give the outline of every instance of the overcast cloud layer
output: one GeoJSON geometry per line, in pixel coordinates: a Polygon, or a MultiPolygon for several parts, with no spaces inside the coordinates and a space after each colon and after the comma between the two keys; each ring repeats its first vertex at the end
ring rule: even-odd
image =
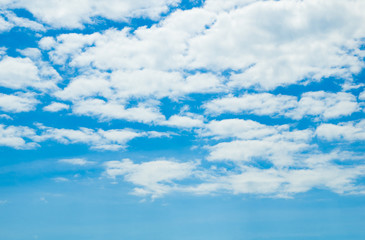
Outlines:
{"type": "MultiPolygon", "coordinates": [[[[340,194],[365,194],[365,187],[359,180],[365,176],[365,91],[364,86],[365,0],[283,0],[277,1],[243,0],[239,1],[207,0],[201,3],[195,2],[188,8],[180,8],[182,3],[177,0],[117,1],[84,0],[80,1],[32,0],[6,0],[0,2],[0,32],[5,38],[16,32],[24,32],[32,40],[32,44],[0,42],[0,146],[5,151],[42,151],[51,146],[87,148],[90,153],[115,152],[121,155],[145,150],[146,146],[153,143],[163,147],[166,142],[175,146],[173,156],[146,157],[142,159],[118,158],[104,159],[98,162],[76,154],[71,158],[58,158],[57,163],[79,167],[91,165],[101,171],[97,179],[131,183],[130,193],[144,197],[159,198],[176,192],[199,195],[214,194],[251,194],[268,197],[295,197],[295,194],[315,189],[324,189],[340,194]],[[188,155],[179,148],[177,138],[189,138],[188,155]]],[[[55,176],[56,181],[68,181],[67,176],[55,176]]]]}

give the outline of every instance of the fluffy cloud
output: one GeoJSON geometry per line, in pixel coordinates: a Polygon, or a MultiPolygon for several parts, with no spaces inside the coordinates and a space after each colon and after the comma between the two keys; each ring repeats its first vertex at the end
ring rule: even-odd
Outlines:
{"type": "MultiPolygon", "coordinates": [[[[49,90],[53,90],[57,89],[56,83],[60,80],[60,77],[56,71],[46,63],[39,61],[34,62],[29,57],[23,58],[18,57],[16,58],[5,56],[0,60],[0,86],[12,89],[24,89],[31,88],[38,89],[44,91],[49,90]]],[[[26,51],[23,53],[26,53],[38,56],[38,54],[33,52],[31,53],[26,51]]]]}
{"type": "Polygon", "coordinates": [[[340,92],[336,93],[328,93],[321,91],[317,92],[310,92],[304,93],[298,103],[298,107],[292,112],[286,114],[286,115],[295,119],[299,119],[306,115],[315,116],[319,116],[324,119],[330,119],[337,118],[350,115],[360,109],[355,96],[349,93],[340,92]]]}
{"type": "Polygon", "coordinates": [[[14,94],[10,95],[0,93],[0,109],[5,112],[13,112],[17,113],[20,112],[26,112],[31,111],[35,109],[35,107],[39,102],[35,97],[33,94],[19,92],[14,94]]]}
{"type": "Polygon", "coordinates": [[[40,142],[48,140],[54,140],[63,144],[72,144],[81,143],[89,145],[92,149],[103,150],[109,150],[113,151],[120,150],[125,148],[127,142],[137,137],[145,135],[144,133],[140,133],[132,130],[126,129],[117,129],[109,130],[105,131],[101,129],[96,130],[85,128],[80,128],[79,130],[67,129],[62,129],[40,126],[39,127],[42,131],[41,135],[34,137],[34,141],[40,142]]]}
{"type": "Polygon", "coordinates": [[[196,114],[189,113],[185,112],[187,113],[181,113],[178,115],[173,115],[169,117],[169,119],[158,124],[169,126],[172,127],[184,128],[188,128],[201,127],[204,125],[204,117],[196,114]]]}
{"type": "Polygon", "coordinates": [[[306,116],[317,116],[323,119],[331,119],[349,115],[361,109],[360,108],[355,96],[349,93],[342,92],[334,93],[330,93],[322,91],[303,93],[299,101],[295,96],[279,95],[275,95],[267,93],[251,94],[246,94],[239,97],[228,96],[219,99],[215,99],[205,104],[208,113],[215,115],[226,113],[245,113],[259,115],[284,116],[296,119],[300,119],[306,116]]]}
{"type": "Polygon", "coordinates": [[[365,8],[363,1],[353,1],[349,2],[339,1],[308,1],[260,1],[244,6],[235,8],[227,12],[220,13],[211,27],[204,33],[190,40],[189,56],[191,60],[190,66],[196,68],[207,68],[215,71],[232,69],[239,72],[231,74],[229,86],[240,88],[256,87],[262,89],[272,89],[278,86],[304,82],[308,80],[319,80],[324,77],[335,76],[346,78],[350,78],[352,73],[358,73],[363,66],[360,48],[361,44],[359,40],[365,33],[363,29],[359,24],[364,20],[360,10],[365,8]]]}
{"type": "Polygon", "coordinates": [[[141,1],[133,1],[129,0],[125,1],[111,0],[85,0],[79,1],[65,0],[61,2],[56,0],[36,0],[32,1],[22,0],[5,0],[0,3],[0,8],[7,8],[11,9],[16,8],[22,8],[26,9],[34,15],[37,19],[54,27],[59,28],[63,27],[70,28],[82,28],[84,23],[92,23],[94,17],[101,17],[117,21],[125,21],[129,18],[136,17],[143,17],[157,19],[161,13],[166,12],[170,6],[176,5],[180,1],[176,0],[152,0],[147,2],[141,1]]]}
{"type": "Polygon", "coordinates": [[[346,167],[330,164],[315,168],[289,169],[277,169],[273,168],[267,169],[262,169],[251,167],[245,167],[241,169],[241,173],[236,173],[220,176],[216,176],[209,179],[205,182],[185,190],[198,194],[207,194],[219,192],[230,192],[234,194],[253,194],[274,197],[291,197],[293,194],[308,191],[314,188],[327,189],[340,194],[357,194],[364,190],[364,187],[360,187],[356,185],[356,179],[365,175],[365,168],[362,166],[356,166],[346,167]]]}
{"type": "MultiPolygon", "coordinates": [[[[230,1],[226,3],[219,1],[206,1],[202,7],[183,11],[177,10],[159,22],[150,27],[142,26],[138,28],[109,29],[91,34],[62,34],[56,37],[46,37],[40,40],[39,45],[47,53],[54,64],[65,66],[66,71],[76,71],[80,74],[74,77],[67,86],[55,93],[56,98],[74,101],[73,111],[75,114],[93,116],[103,119],[124,119],[130,121],[148,122],[165,121],[156,106],[145,107],[144,102],[164,98],[178,99],[193,93],[221,93],[243,88],[272,89],[281,86],[320,80],[327,77],[345,78],[351,83],[351,76],[359,72],[363,66],[364,51],[360,49],[362,44],[361,40],[365,35],[360,23],[363,19],[360,9],[365,7],[361,1],[344,2],[336,0],[329,5],[326,1],[230,1]],[[129,101],[142,101],[135,107],[127,108],[129,101]],[[146,117],[139,113],[141,109],[146,112],[146,117]],[[339,18],[337,9],[342,9],[339,18]]],[[[359,109],[356,98],[349,93],[333,93],[319,92],[303,93],[300,100],[292,96],[280,95],[276,96],[266,93],[219,99],[205,106],[211,113],[230,112],[243,112],[260,115],[283,116],[298,119],[309,116],[319,119],[330,119],[350,115],[359,109]]]]}
{"type": "Polygon", "coordinates": [[[62,111],[60,110],[65,110],[69,109],[69,105],[62,103],[56,102],[52,102],[52,103],[48,105],[43,108],[44,111],[55,112],[62,111]]]}
{"type": "MultiPolygon", "coordinates": [[[[84,31],[59,30],[47,32],[47,36],[36,35],[39,48],[11,49],[0,48],[0,86],[6,88],[6,93],[0,93],[0,110],[14,113],[34,110],[39,98],[51,103],[42,110],[53,112],[70,109],[71,114],[94,117],[101,121],[121,120],[148,124],[148,128],[179,128],[190,131],[188,136],[207,153],[202,164],[190,161],[154,160],[147,162],[134,162],[128,159],[105,162],[105,175],[115,180],[119,177],[136,186],[132,193],[142,196],[160,197],[173,191],[203,194],[227,192],[235,194],[255,194],[286,197],[315,188],[324,188],[341,194],[365,192],[363,187],[356,182],[365,172],[362,152],[347,152],[325,141],[364,141],[364,121],[360,120],[336,124],[337,118],[356,119],[360,115],[365,93],[354,95],[362,86],[351,79],[364,68],[365,52],[363,48],[365,33],[363,26],[365,3],[360,0],[343,1],[311,0],[297,1],[207,0],[198,8],[173,11],[161,20],[159,15],[177,4],[178,0],[127,1],[85,0],[80,1],[4,0],[0,5],[2,9],[25,8],[42,24],[18,17],[7,9],[0,14],[0,31],[6,31],[15,26],[25,27],[38,31],[44,30],[43,24],[48,28],[81,28],[106,18],[115,21],[126,21],[130,18],[142,17],[160,21],[149,26],[102,29],[110,23],[84,31]],[[336,79],[331,86],[339,83],[342,92],[329,92],[329,88],[320,84],[306,85],[324,78],[336,79]],[[217,116],[224,113],[243,114],[247,119],[221,119],[230,115],[217,116]],[[300,84],[301,96],[284,95],[299,89],[296,84],[300,84]],[[276,122],[291,122],[305,118],[298,124],[276,125],[276,122]],[[280,118],[271,123],[269,117],[280,118]],[[265,121],[260,123],[249,118],[265,121]],[[349,160],[351,164],[342,164],[349,160]]],[[[130,129],[104,129],[47,127],[40,124],[35,128],[0,125],[0,145],[20,149],[31,149],[46,141],[54,141],[61,144],[81,144],[89,146],[91,150],[106,150],[117,151],[125,149],[129,141],[136,138],[168,137],[176,133],[149,132],[130,129]]],[[[82,158],[61,159],[60,164],[85,165],[89,162],[82,158]]]]}
{"type": "MultiPolygon", "coordinates": [[[[340,194],[356,194],[360,193],[364,190],[364,186],[357,185],[356,180],[365,175],[365,167],[360,164],[355,164],[351,166],[347,166],[336,164],[335,161],[344,161],[353,160],[354,153],[347,153],[335,151],[326,154],[312,153],[303,155],[301,164],[293,168],[272,167],[266,168],[262,168],[253,166],[235,165],[232,170],[232,165],[223,165],[215,166],[209,169],[203,167],[197,162],[179,162],[168,160],[157,160],[139,163],[135,163],[128,159],[124,159],[121,161],[108,161],[104,164],[106,176],[115,179],[122,175],[126,181],[138,186],[133,189],[133,194],[141,196],[161,197],[166,194],[173,192],[178,192],[191,193],[200,195],[218,193],[247,194],[252,194],[270,197],[291,197],[295,194],[308,191],[314,188],[325,189],[333,191],[340,194]],[[182,180],[189,180],[188,184],[182,180]]],[[[363,159],[363,155],[359,159],[363,159]]]]}
{"type": "Polygon", "coordinates": [[[106,102],[106,101],[99,99],[87,99],[89,100],[80,101],[74,104],[73,109],[73,113],[81,115],[94,116],[99,118],[103,120],[116,119],[122,119],[130,121],[134,121],[146,123],[157,122],[162,121],[166,118],[159,111],[159,109],[149,103],[139,103],[136,107],[132,107],[126,108],[124,103],[121,103],[113,101],[106,102]]]}
{"type": "Polygon", "coordinates": [[[293,96],[279,95],[275,95],[267,93],[262,93],[258,94],[246,94],[239,97],[229,96],[212,100],[212,101],[206,103],[204,106],[209,114],[218,115],[224,113],[246,113],[260,115],[276,115],[282,113],[284,113],[297,107],[297,98],[293,96]]]}
{"type": "Polygon", "coordinates": [[[200,132],[201,135],[207,137],[211,136],[217,139],[229,138],[250,139],[256,139],[271,136],[280,132],[284,130],[289,130],[289,125],[275,126],[270,126],[261,124],[257,122],[251,120],[233,119],[223,119],[225,120],[218,121],[214,120],[205,125],[204,128],[200,132]]]}
{"type": "Polygon", "coordinates": [[[106,172],[107,176],[114,178],[118,176],[124,176],[125,180],[139,186],[140,187],[134,189],[133,193],[140,196],[150,195],[154,198],[159,197],[175,189],[175,181],[186,179],[192,175],[197,164],[193,162],[182,162],[184,163],[168,160],[158,160],[140,163],[133,163],[130,159],[125,159],[121,161],[110,161],[105,163],[106,172]]]}
{"type": "Polygon", "coordinates": [[[210,153],[207,159],[211,161],[225,161],[244,162],[269,161],[278,166],[288,166],[293,164],[294,160],[297,160],[305,152],[316,147],[310,143],[312,139],[313,134],[311,130],[291,130],[288,125],[276,126],[268,126],[250,120],[230,119],[220,121],[213,121],[207,124],[205,129],[201,131],[201,136],[212,136],[216,139],[229,139],[229,141],[220,142],[212,146],[207,146],[210,153]]]}
{"type": "Polygon", "coordinates": [[[0,118],[9,120],[13,120],[13,118],[6,114],[0,114],[0,118]]]}
{"type": "Polygon", "coordinates": [[[211,161],[227,161],[246,162],[265,161],[269,161],[278,166],[288,166],[292,164],[297,158],[297,154],[307,151],[314,148],[306,142],[292,141],[284,139],[283,140],[269,139],[264,139],[262,140],[236,140],[229,142],[222,142],[208,148],[210,153],[207,159],[211,161]]]}
{"type": "Polygon", "coordinates": [[[30,140],[35,136],[35,131],[32,129],[27,127],[17,126],[6,126],[2,124],[0,124],[0,146],[13,147],[11,148],[20,149],[30,149],[34,148],[38,146],[38,144],[30,140]]]}
{"type": "Polygon", "coordinates": [[[365,140],[365,120],[360,120],[362,121],[354,122],[348,122],[336,124],[322,124],[317,128],[316,133],[318,137],[331,141],[336,140],[357,141],[361,141],[365,140]]]}
{"type": "Polygon", "coordinates": [[[365,89],[364,91],[360,93],[359,98],[361,100],[365,100],[365,89]]]}
{"type": "Polygon", "coordinates": [[[92,150],[113,151],[124,150],[127,146],[127,142],[138,137],[157,138],[166,137],[170,137],[171,133],[166,133],[153,131],[145,132],[128,129],[117,129],[105,130],[99,129],[95,130],[87,128],[80,128],[76,130],[72,129],[46,127],[41,124],[37,124],[38,129],[33,129],[28,127],[18,126],[7,126],[0,124],[0,146],[5,146],[20,149],[31,149],[40,145],[38,143],[50,140],[63,144],[87,144],[92,150]]]}
{"type": "MultiPolygon", "coordinates": [[[[15,14],[9,11],[4,11],[0,9],[0,33],[5,31],[9,31],[11,28],[15,27],[19,27],[28,28],[37,31],[45,31],[45,29],[43,25],[34,21],[32,21],[28,19],[16,16],[15,14]]],[[[1,2],[0,5],[1,7],[1,2]]]]}

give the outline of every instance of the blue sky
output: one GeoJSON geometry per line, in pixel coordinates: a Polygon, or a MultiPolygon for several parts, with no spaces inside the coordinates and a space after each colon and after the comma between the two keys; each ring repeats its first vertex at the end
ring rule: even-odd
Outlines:
{"type": "Polygon", "coordinates": [[[2,0],[0,4],[0,239],[111,239],[248,239],[364,239],[365,209],[364,199],[365,189],[365,122],[364,1],[316,0],[293,1],[224,0],[155,0],[151,1],[111,0],[58,1],[54,0],[2,0]]]}

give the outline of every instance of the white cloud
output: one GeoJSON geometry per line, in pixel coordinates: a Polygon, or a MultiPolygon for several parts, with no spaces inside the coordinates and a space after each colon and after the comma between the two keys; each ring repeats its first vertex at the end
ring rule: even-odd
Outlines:
{"type": "Polygon", "coordinates": [[[204,106],[209,114],[213,114],[216,115],[224,113],[246,113],[260,115],[276,115],[284,113],[288,111],[297,107],[297,98],[293,96],[281,95],[275,95],[267,93],[260,93],[258,94],[247,94],[237,97],[229,96],[207,102],[204,106]]]}
{"type": "Polygon", "coordinates": [[[365,100],[365,90],[361,92],[359,96],[360,101],[361,100],[365,100]]]}
{"type": "Polygon", "coordinates": [[[17,126],[6,126],[2,124],[0,124],[0,146],[13,147],[11,148],[20,149],[30,149],[34,148],[38,146],[38,144],[30,140],[31,139],[35,136],[35,131],[32,129],[27,127],[17,126]]]}
{"type": "MultiPolygon", "coordinates": [[[[326,1],[233,1],[225,2],[212,0],[204,3],[203,7],[183,11],[177,10],[159,22],[150,27],[142,26],[134,30],[127,27],[120,30],[111,29],[91,34],[63,34],[54,38],[46,37],[39,41],[40,47],[47,51],[54,64],[65,65],[66,70],[72,71],[77,70],[80,74],[71,80],[67,86],[54,94],[57,98],[74,101],[73,112],[79,115],[95,116],[103,120],[122,119],[147,123],[165,120],[156,106],[144,107],[144,102],[163,98],[178,99],[193,93],[215,93],[244,88],[273,89],[280,86],[319,80],[326,77],[345,78],[347,83],[351,83],[351,76],[359,72],[363,66],[362,58],[364,51],[360,49],[365,32],[360,24],[364,19],[361,9],[365,8],[364,4],[360,1],[347,2],[336,0],[329,5],[326,1]],[[126,107],[129,100],[137,101],[137,107],[126,107]],[[341,9],[340,19],[337,9],[341,9]],[[140,111],[146,111],[145,117],[140,111]]],[[[300,100],[293,96],[276,96],[266,93],[223,98],[206,105],[210,113],[231,112],[243,112],[260,115],[283,116],[298,119],[308,116],[319,119],[331,119],[352,114],[360,109],[355,99],[350,93],[336,93],[314,92],[303,94],[300,100]]],[[[81,24],[77,17],[74,23],[81,24]]]]}
{"type": "Polygon", "coordinates": [[[151,0],[147,2],[145,1],[133,1],[129,0],[125,1],[111,0],[85,0],[79,1],[65,0],[61,2],[56,0],[35,0],[31,1],[25,0],[7,0],[7,1],[0,3],[0,8],[24,8],[31,12],[36,18],[45,23],[57,28],[65,27],[68,28],[82,28],[84,23],[93,23],[95,17],[101,17],[117,21],[127,21],[127,18],[142,17],[156,19],[160,16],[160,14],[167,11],[169,7],[175,5],[180,2],[177,0],[151,0]]]}
{"type": "Polygon", "coordinates": [[[134,121],[146,123],[156,122],[163,121],[164,117],[155,106],[152,106],[148,103],[140,103],[135,107],[125,108],[125,105],[114,101],[106,102],[100,99],[87,99],[89,100],[79,101],[73,105],[73,113],[81,115],[94,116],[99,118],[103,120],[116,119],[124,119],[130,121],[134,121]]]}
{"type": "Polygon", "coordinates": [[[125,129],[114,129],[105,131],[101,129],[96,130],[85,128],[80,128],[79,130],[67,129],[60,129],[56,128],[46,127],[39,125],[39,127],[42,131],[41,135],[33,137],[33,139],[38,142],[42,142],[48,140],[54,140],[63,144],[75,144],[80,143],[89,145],[92,149],[103,150],[109,150],[114,151],[123,149],[126,147],[126,143],[134,138],[144,136],[144,133],[140,133],[133,130],[125,129]]]}
{"type": "Polygon", "coordinates": [[[85,67],[91,65],[103,70],[111,69],[116,70],[136,70],[141,69],[164,70],[179,70],[186,67],[187,60],[184,56],[189,46],[188,41],[191,37],[205,30],[206,25],[214,21],[214,14],[208,12],[204,10],[195,8],[191,10],[174,12],[161,22],[149,28],[143,27],[138,28],[132,34],[130,28],[125,28],[121,30],[111,29],[105,31],[101,33],[96,33],[88,35],[76,34],[64,34],[57,37],[57,44],[52,47],[55,49],[50,52],[51,57],[57,64],[61,64],[69,58],[71,66],[78,67],[85,67]]]}
{"type": "Polygon", "coordinates": [[[315,116],[319,116],[325,119],[330,119],[337,118],[350,115],[360,109],[355,96],[349,93],[340,92],[336,93],[328,93],[321,91],[316,92],[310,92],[304,93],[298,103],[298,107],[292,112],[286,114],[286,115],[295,119],[299,119],[307,115],[315,116]]]}
{"type": "Polygon", "coordinates": [[[257,122],[251,120],[233,119],[223,119],[225,120],[218,121],[214,120],[205,125],[204,129],[200,130],[200,135],[207,137],[207,136],[211,136],[217,139],[228,138],[251,139],[259,139],[277,134],[284,130],[288,130],[289,126],[285,125],[279,126],[270,126],[261,124],[257,122]]]}
{"type": "Polygon", "coordinates": [[[105,74],[92,71],[86,75],[82,75],[75,78],[69,83],[67,87],[54,93],[55,97],[65,100],[74,100],[82,99],[88,97],[99,96],[103,96],[107,97],[112,95],[113,91],[111,89],[111,84],[107,79],[107,75],[105,74]]]}
{"type": "Polygon", "coordinates": [[[318,127],[316,131],[316,135],[321,138],[330,141],[337,140],[356,141],[360,141],[365,140],[365,120],[360,120],[362,121],[354,122],[355,121],[350,122],[346,122],[337,124],[338,125],[332,124],[322,124],[318,127]]]}
{"type": "Polygon", "coordinates": [[[237,97],[229,96],[207,102],[204,106],[209,114],[218,115],[224,113],[245,113],[259,115],[284,116],[296,119],[300,119],[306,116],[317,116],[323,119],[331,119],[349,115],[360,110],[360,108],[355,96],[349,93],[342,92],[332,93],[321,91],[315,92],[307,92],[302,94],[299,100],[294,96],[282,95],[275,95],[267,93],[247,94],[237,97]]]}
{"type": "Polygon", "coordinates": [[[6,146],[18,149],[31,149],[39,146],[39,143],[50,140],[63,144],[87,144],[92,150],[111,151],[116,151],[125,149],[127,147],[127,143],[131,140],[138,137],[157,138],[166,137],[170,137],[172,133],[159,132],[153,131],[144,132],[131,129],[112,129],[108,130],[98,129],[80,128],[76,130],[74,129],[70,129],[47,127],[37,123],[38,130],[27,127],[19,126],[6,126],[0,123],[0,146],[6,146]]]}
{"type": "Polygon", "coordinates": [[[6,114],[0,114],[0,118],[1,118],[9,120],[13,120],[13,118],[6,114]]]}
{"type": "Polygon", "coordinates": [[[55,112],[62,111],[60,110],[65,110],[69,109],[69,105],[62,103],[56,102],[52,102],[52,103],[48,105],[43,108],[44,111],[55,112]]]}
{"type": "Polygon", "coordinates": [[[224,11],[219,13],[213,25],[202,34],[191,40],[187,55],[192,62],[188,65],[194,68],[206,68],[214,70],[236,70],[240,72],[231,75],[229,86],[237,88],[248,88],[253,87],[263,89],[273,89],[279,86],[305,82],[312,79],[317,81],[324,77],[336,76],[343,78],[351,78],[352,73],[358,73],[363,66],[362,54],[359,49],[362,44],[360,38],[364,36],[365,32],[360,23],[364,21],[362,11],[365,7],[364,1],[319,1],[308,0],[304,1],[258,1],[249,5],[235,8],[230,11],[224,11]]]}
{"type": "MultiPolygon", "coordinates": [[[[70,108],[73,114],[95,117],[103,121],[117,119],[148,124],[150,129],[159,126],[188,129],[198,138],[208,152],[204,166],[194,162],[178,162],[171,160],[158,160],[138,163],[127,160],[105,162],[106,175],[112,178],[120,176],[136,186],[134,195],[158,197],[173,191],[207,194],[219,192],[259,194],[283,197],[315,188],[324,188],[340,193],[365,192],[356,180],[364,176],[363,154],[342,151],[341,146],[329,153],[322,153],[318,140],[361,141],[365,139],[365,120],[336,124],[321,124],[314,134],[311,126],[319,122],[351,115],[363,106],[350,91],[361,88],[351,78],[363,69],[365,52],[362,48],[365,35],[363,24],[365,4],[360,0],[343,1],[309,0],[298,1],[206,0],[201,8],[175,11],[152,26],[141,26],[135,29],[126,27],[120,30],[113,28],[90,34],[70,33],[40,39],[38,43],[41,50],[34,48],[18,50],[22,57],[6,57],[6,48],[0,48],[0,87],[29,91],[25,93],[0,94],[0,107],[2,111],[17,112],[33,110],[38,101],[31,90],[40,91],[51,104],[44,107],[44,111],[55,112],[70,108]],[[343,92],[304,92],[301,96],[277,95],[261,92],[293,84],[303,84],[302,91],[309,82],[333,77],[339,80],[343,92]],[[309,118],[299,124],[310,122],[309,129],[299,130],[293,125],[266,125],[250,120],[236,119],[210,120],[222,113],[246,114],[296,119],[309,118]],[[190,113],[187,108],[175,113],[176,106],[193,97],[196,103],[203,99],[210,99],[220,96],[204,104],[207,116],[190,113]],[[48,54],[50,62],[58,67],[65,78],[65,82],[51,65],[43,59],[43,54],[48,54]],[[174,101],[172,110],[164,105],[164,98],[174,101]],[[358,161],[350,166],[336,163],[347,160],[358,161]],[[201,97],[195,98],[194,94],[207,94],[201,97]],[[60,101],[72,102],[68,106],[60,101]],[[240,93],[239,97],[229,94],[240,93]]],[[[179,0],[126,1],[86,0],[79,1],[5,0],[0,5],[2,9],[25,8],[42,24],[18,17],[7,10],[0,14],[0,31],[7,31],[16,25],[40,31],[46,27],[63,28],[80,28],[104,18],[123,22],[133,17],[148,17],[156,20],[179,0]]],[[[38,129],[0,125],[0,145],[20,149],[30,149],[47,140],[63,144],[84,144],[95,150],[120,150],[126,148],[129,141],[139,137],[168,137],[174,134],[130,129],[113,129],[109,130],[85,128],[67,129],[38,125],[38,129]]],[[[89,162],[84,159],[62,159],[60,163],[83,166],[89,162]]],[[[364,92],[357,99],[364,100],[364,92]]],[[[60,182],[66,179],[56,178],[60,182]]]]}
{"type": "Polygon", "coordinates": [[[4,54],[5,56],[7,49],[6,47],[0,47],[0,57],[3,57],[4,54]]]}
{"type": "MultiPolygon", "coordinates": [[[[45,29],[43,25],[34,21],[32,21],[28,19],[16,16],[15,14],[9,11],[5,11],[0,9],[0,32],[8,31],[14,27],[19,27],[28,28],[37,31],[45,31],[45,29]]],[[[0,5],[1,7],[1,2],[0,5]]]]}
{"type": "Polygon", "coordinates": [[[168,160],[156,160],[148,162],[134,163],[128,159],[124,159],[121,161],[109,161],[104,164],[106,177],[107,176],[113,179],[123,175],[124,180],[137,186],[133,190],[133,194],[144,197],[149,195],[153,198],[159,197],[172,192],[178,192],[191,193],[200,195],[209,194],[224,194],[228,193],[237,194],[254,194],[269,197],[291,197],[295,194],[308,191],[314,188],[330,190],[339,194],[361,194],[364,190],[364,186],[356,183],[357,180],[365,175],[365,167],[360,164],[355,164],[351,166],[339,165],[334,161],[340,160],[342,161],[353,160],[353,153],[333,151],[329,153],[310,153],[302,155],[300,160],[300,164],[290,165],[294,167],[274,167],[265,168],[243,165],[237,165],[233,166],[220,164],[209,169],[205,168],[202,169],[200,163],[196,162],[179,162],[168,160]],[[190,181],[186,182],[178,181],[186,179],[190,181]]]}
{"type": "Polygon", "coordinates": [[[133,193],[142,196],[150,195],[154,198],[159,197],[169,192],[174,190],[175,181],[182,180],[192,176],[193,172],[196,167],[196,163],[192,162],[179,162],[168,160],[158,160],[140,163],[141,164],[135,163],[128,159],[124,159],[121,161],[110,161],[105,163],[106,173],[108,177],[114,178],[118,176],[124,176],[125,181],[127,181],[139,186],[140,187],[134,189],[133,193]]]}
{"type": "Polygon", "coordinates": [[[272,197],[290,197],[294,194],[308,191],[314,188],[324,189],[333,191],[339,194],[357,194],[364,190],[364,187],[356,185],[356,179],[365,175],[365,168],[359,165],[355,166],[347,167],[332,164],[328,164],[323,166],[315,168],[289,169],[277,169],[273,168],[267,169],[262,169],[251,167],[243,167],[240,173],[234,173],[221,176],[216,176],[203,183],[186,189],[187,191],[199,194],[206,194],[224,192],[230,192],[234,194],[253,194],[272,197]]]}
{"type": "Polygon", "coordinates": [[[85,165],[92,164],[95,162],[87,161],[86,159],[82,158],[72,158],[70,159],[64,159],[58,160],[58,162],[67,164],[76,165],[84,166],[85,165]]]}
{"type": "Polygon", "coordinates": [[[28,93],[17,92],[17,93],[10,95],[0,93],[0,108],[2,111],[9,112],[16,112],[14,113],[23,112],[28,112],[34,110],[35,110],[35,106],[40,102],[35,98],[34,94],[28,93]]]}
{"type": "Polygon", "coordinates": [[[185,113],[182,115],[173,115],[169,117],[169,119],[158,124],[169,126],[172,127],[183,128],[187,128],[202,127],[204,124],[204,120],[203,116],[198,115],[189,113],[185,113]]]}
{"type": "Polygon", "coordinates": [[[28,58],[16,58],[5,56],[0,60],[0,86],[13,89],[20,89],[33,88],[41,90],[52,90],[57,89],[56,83],[60,80],[60,77],[56,71],[46,63],[38,60],[35,62],[28,58]]]}
{"type": "Polygon", "coordinates": [[[290,166],[295,161],[297,157],[296,155],[314,148],[311,145],[305,142],[276,139],[264,139],[262,140],[236,140],[229,142],[222,142],[208,148],[210,152],[207,158],[210,161],[225,161],[246,162],[265,161],[269,161],[278,166],[290,166]]]}
{"type": "Polygon", "coordinates": [[[0,15],[0,33],[3,32],[7,31],[11,29],[13,25],[4,19],[3,16],[0,15]]]}
{"type": "Polygon", "coordinates": [[[56,182],[67,182],[70,180],[68,178],[60,177],[56,177],[52,179],[56,182]]]}
{"type": "Polygon", "coordinates": [[[232,140],[224,142],[222,141],[214,145],[205,147],[210,151],[207,160],[212,161],[223,161],[246,162],[265,161],[269,161],[275,165],[280,166],[289,166],[305,152],[317,147],[311,143],[313,135],[312,130],[291,130],[288,125],[270,126],[261,124],[251,120],[229,119],[218,121],[212,121],[205,126],[200,132],[201,136],[212,137],[217,140],[224,139],[232,140]]]}

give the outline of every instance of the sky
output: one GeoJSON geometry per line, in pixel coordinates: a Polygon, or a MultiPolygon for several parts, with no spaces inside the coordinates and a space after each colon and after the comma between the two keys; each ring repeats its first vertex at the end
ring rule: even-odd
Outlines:
{"type": "Polygon", "coordinates": [[[308,240],[365,239],[365,25],[365,0],[133,0],[0,0],[0,239],[13,240],[33,239],[74,240],[186,240],[266,240],[304,239],[308,240]]]}

